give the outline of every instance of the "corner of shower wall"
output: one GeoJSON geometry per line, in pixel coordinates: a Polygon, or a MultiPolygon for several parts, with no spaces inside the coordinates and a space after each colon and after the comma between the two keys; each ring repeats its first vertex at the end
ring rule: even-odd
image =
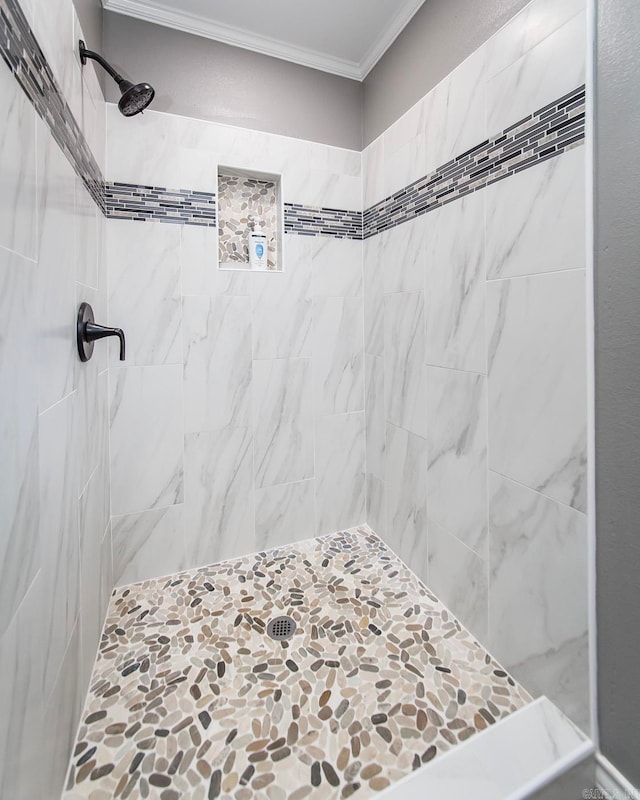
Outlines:
{"type": "Polygon", "coordinates": [[[495,655],[534,694],[546,694],[577,723],[589,731],[587,432],[587,233],[585,229],[587,150],[584,145],[587,34],[584,0],[534,0],[363,151],[364,219],[364,297],[367,521],[495,655]]]}

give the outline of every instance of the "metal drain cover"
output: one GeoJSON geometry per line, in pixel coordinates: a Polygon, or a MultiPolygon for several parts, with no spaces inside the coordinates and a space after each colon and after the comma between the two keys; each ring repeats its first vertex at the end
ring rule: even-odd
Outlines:
{"type": "Polygon", "coordinates": [[[267,626],[267,633],[273,640],[288,640],[294,635],[297,625],[294,619],[289,616],[280,616],[271,620],[267,626]]]}

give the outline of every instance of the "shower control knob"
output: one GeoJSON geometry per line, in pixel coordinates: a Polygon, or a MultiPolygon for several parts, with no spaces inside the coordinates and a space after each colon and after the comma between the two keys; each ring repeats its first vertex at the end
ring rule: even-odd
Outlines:
{"type": "Polygon", "coordinates": [[[77,318],[77,347],[80,360],[84,362],[88,361],[93,354],[94,344],[96,340],[108,337],[118,337],[120,344],[120,352],[119,357],[121,361],[125,361],[125,337],[123,329],[104,326],[94,323],[94,317],[93,310],[90,304],[83,302],[80,306],[77,318]]]}

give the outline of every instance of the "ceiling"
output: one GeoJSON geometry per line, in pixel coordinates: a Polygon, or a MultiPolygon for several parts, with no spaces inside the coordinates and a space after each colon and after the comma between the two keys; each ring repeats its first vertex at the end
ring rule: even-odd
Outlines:
{"type": "Polygon", "coordinates": [[[362,80],[384,53],[425,0],[275,0],[102,0],[105,9],[163,25],[353,79],[362,80]]]}

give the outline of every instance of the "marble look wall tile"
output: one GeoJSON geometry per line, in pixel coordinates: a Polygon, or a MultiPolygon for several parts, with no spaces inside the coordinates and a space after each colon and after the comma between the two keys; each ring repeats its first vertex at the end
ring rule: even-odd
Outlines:
{"type": "Polygon", "coordinates": [[[483,193],[486,199],[486,258],[488,279],[585,267],[586,262],[585,149],[581,146],[488,187],[483,193]]]}
{"type": "Polygon", "coordinates": [[[488,633],[488,608],[489,594],[487,561],[481,558],[450,533],[431,519],[430,505],[429,509],[428,532],[428,586],[434,593],[473,634],[479,642],[485,641],[488,633]]]}
{"type": "Polygon", "coordinates": [[[36,112],[20,86],[4,63],[0,72],[0,101],[4,110],[4,118],[0,138],[0,173],[2,177],[2,190],[0,198],[0,246],[32,259],[36,259],[36,181],[37,167],[36,144],[36,112]]]}
{"type": "Polygon", "coordinates": [[[381,357],[365,355],[365,364],[366,381],[365,388],[366,428],[366,449],[367,471],[380,479],[384,481],[385,433],[386,419],[384,401],[384,362],[381,357]]]}
{"type": "Polygon", "coordinates": [[[384,132],[384,196],[388,196],[427,174],[425,139],[425,105],[424,100],[420,100],[384,132]]]}
{"type": "Polygon", "coordinates": [[[40,514],[40,534],[42,564],[47,566],[43,574],[46,627],[43,648],[45,668],[44,678],[45,694],[49,695],[52,690],[78,617],[79,605],[80,558],[78,520],[78,470],[76,424],[76,395],[71,394],[39,417],[40,514]]]}
{"type": "MultiPolygon", "coordinates": [[[[83,492],[87,483],[98,467],[108,464],[109,454],[109,392],[107,371],[98,374],[96,360],[94,357],[83,365],[78,379],[76,432],[80,444],[78,458],[78,495],[83,492]]],[[[105,479],[108,479],[108,469],[105,473],[105,479]]]]}
{"type": "Polygon", "coordinates": [[[228,427],[220,430],[189,434],[185,438],[185,539],[187,566],[201,566],[254,551],[253,452],[252,434],[249,429],[228,427]]]}
{"type": "MultiPolygon", "coordinates": [[[[428,453],[427,500],[429,519],[451,533],[483,559],[487,559],[487,410],[486,380],[484,376],[447,369],[429,368],[427,375],[427,447],[428,453]]],[[[471,630],[479,637],[479,633],[471,625],[471,630]]]]}
{"type": "Polygon", "coordinates": [[[391,229],[385,233],[382,242],[383,282],[385,294],[397,292],[412,292],[422,290],[424,281],[425,231],[426,217],[422,216],[391,229]]]}
{"type": "Polygon", "coordinates": [[[487,81],[487,134],[493,135],[524,118],[534,109],[538,109],[585,83],[586,34],[586,11],[575,16],[519,59],[487,81]]]}
{"type": "Polygon", "coordinates": [[[256,489],[255,506],[255,549],[259,551],[288,544],[314,536],[315,502],[315,480],[305,480],[297,482],[256,489]]]}
{"type": "Polygon", "coordinates": [[[114,584],[118,586],[176,572],[186,567],[184,524],[184,506],[180,504],[133,514],[112,517],[113,576],[114,584]]]}
{"type": "Polygon", "coordinates": [[[216,228],[180,225],[181,245],[180,255],[182,279],[182,295],[231,296],[249,296],[251,292],[251,282],[253,275],[248,271],[233,269],[222,270],[217,267],[218,232],[216,228]]]}
{"type": "Polygon", "coordinates": [[[39,474],[37,348],[35,337],[36,323],[33,300],[36,289],[36,266],[31,262],[6,250],[0,249],[0,439],[2,452],[3,478],[0,482],[0,610],[0,637],[4,633],[40,566],[39,533],[39,474]]]}
{"type": "Polygon", "coordinates": [[[384,136],[380,135],[376,140],[366,147],[362,154],[363,178],[363,204],[365,209],[370,207],[385,198],[384,144],[384,136]]]}
{"type": "Polygon", "coordinates": [[[42,574],[40,572],[29,589],[11,623],[0,638],[0,674],[4,677],[0,683],[0,796],[17,800],[29,800],[44,797],[40,759],[43,745],[44,733],[42,722],[43,692],[43,656],[42,639],[45,633],[46,624],[43,617],[42,574]]]}
{"type": "Polygon", "coordinates": [[[313,237],[311,244],[311,252],[313,268],[313,297],[362,297],[362,242],[348,239],[336,239],[326,236],[313,237]]]}
{"type": "Polygon", "coordinates": [[[489,468],[580,510],[586,510],[586,391],[585,276],[582,270],[491,282],[487,290],[487,323],[489,342],[489,468]]]}
{"type": "MultiPolygon", "coordinates": [[[[178,226],[149,221],[144,223],[116,220],[107,220],[107,261],[109,273],[109,320],[111,325],[123,328],[127,337],[127,364],[142,366],[182,363],[181,296],[179,248],[180,250],[180,230],[178,226]]],[[[110,349],[111,364],[116,364],[118,359],[117,347],[110,349]]]]}
{"type": "MultiPolygon", "coordinates": [[[[494,473],[489,474],[490,516],[490,615],[491,625],[489,641],[491,650],[507,668],[556,651],[584,636],[587,630],[587,571],[588,549],[586,515],[494,473]]],[[[556,694],[557,681],[547,686],[543,679],[540,689],[562,705],[562,698],[556,694]]],[[[580,668],[588,672],[588,662],[585,658],[580,668]]],[[[562,679],[556,669],[556,679],[569,680],[569,672],[562,679]]],[[[565,668],[577,666],[565,659],[565,668]]],[[[570,680],[577,679],[572,671],[570,680]]]]}
{"type": "Polygon", "coordinates": [[[182,502],[183,496],[182,367],[177,365],[160,367],[132,367],[113,369],[110,376],[111,463],[112,514],[117,516],[131,512],[162,507],[182,502]]]}
{"type": "Polygon", "coordinates": [[[363,522],[365,514],[365,425],[364,412],[318,417],[315,422],[316,460],[316,536],[340,530],[363,522]]]}
{"type": "Polygon", "coordinates": [[[362,301],[357,298],[328,297],[313,299],[313,355],[315,413],[320,414],[336,414],[364,410],[364,359],[363,336],[363,312],[362,301]]]}
{"type": "Polygon", "coordinates": [[[389,295],[385,296],[384,317],[385,344],[384,355],[385,385],[385,407],[387,420],[400,427],[422,436],[426,435],[426,415],[425,411],[426,395],[426,369],[424,365],[424,292],[413,292],[389,295]]]}
{"type": "Polygon", "coordinates": [[[312,478],[314,474],[313,403],[311,359],[279,359],[254,362],[253,387],[253,410],[255,453],[255,487],[265,487],[312,478]]]}
{"type": "Polygon", "coordinates": [[[252,345],[251,340],[251,314],[250,299],[243,297],[194,297],[183,297],[184,382],[185,404],[185,432],[219,429],[228,425],[247,427],[250,422],[252,345]]]}
{"type": "Polygon", "coordinates": [[[386,487],[385,482],[372,473],[367,472],[366,477],[366,515],[367,523],[378,536],[386,538],[386,487]]]}
{"type": "Polygon", "coordinates": [[[363,258],[364,342],[365,352],[372,355],[382,356],[384,352],[384,303],[383,262],[382,257],[384,238],[388,234],[384,233],[378,236],[365,240],[363,244],[363,258]]]}
{"type": "Polygon", "coordinates": [[[486,299],[485,280],[484,217],[485,192],[480,192],[438,209],[426,217],[425,278],[426,364],[485,373],[486,369],[485,303],[486,299]]]}
{"type": "Polygon", "coordinates": [[[485,72],[486,52],[484,48],[479,48],[434,88],[424,99],[425,141],[426,172],[428,173],[487,138],[486,115],[486,77],[485,72]]]}
{"type": "Polygon", "coordinates": [[[312,296],[311,291],[311,259],[303,257],[285,264],[285,272],[255,274],[251,276],[251,293],[253,348],[253,359],[267,359],[297,357],[309,357],[311,353],[312,296]]]}
{"type": "Polygon", "coordinates": [[[427,531],[426,508],[427,452],[425,439],[391,424],[387,424],[386,433],[386,460],[385,469],[386,497],[386,533],[389,544],[423,581],[427,582],[427,531]]]}
{"type": "Polygon", "coordinates": [[[98,288],[98,248],[103,243],[99,241],[98,228],[100,224],[102,213],[85,187],[84,183],[78,176],[74,176],[75,194],[75,213],[74,217],[75,237],[75,277],[78,282],[93,288],[98,288]]]}

